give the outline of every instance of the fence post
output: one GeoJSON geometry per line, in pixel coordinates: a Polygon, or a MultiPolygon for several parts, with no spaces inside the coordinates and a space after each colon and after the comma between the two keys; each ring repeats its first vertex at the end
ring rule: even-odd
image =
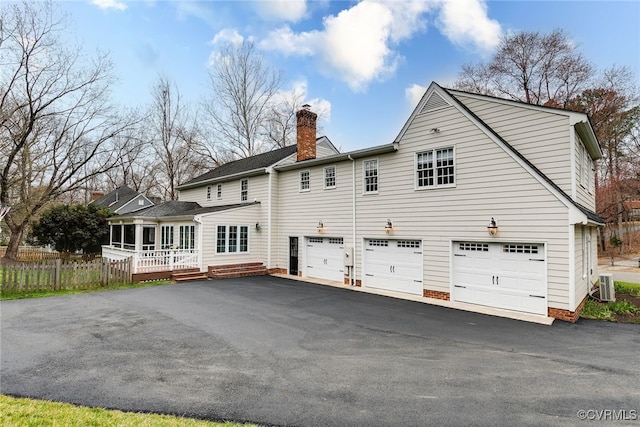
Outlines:
{"type": "Polygon", "coordinates": [[[61,281],[62,263],[62,259],[56,259],[55,261],[54,276],[54,290],[60,290],[61,288],[61,281]]]}
{"type": "Polygon", "coordinates": [[[127,277],[127,283],[132,283],[133,265],[134,262],[133,257],[130,257],[129,260],[127,272],[126,271],[127,277]]]}

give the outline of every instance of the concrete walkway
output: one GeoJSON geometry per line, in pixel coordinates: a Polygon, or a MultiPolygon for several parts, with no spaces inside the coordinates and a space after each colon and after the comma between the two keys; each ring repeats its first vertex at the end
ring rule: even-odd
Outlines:
{"type": "Polygon", "coordinates": [[[613,275],[614,281],[619,281],[640,284],[640,275],[639,258],[636,257],[623,259],[615,259],[613,267],[607,258],[600,258],[598,268],[599,273],[609,273],[613,275]]]}

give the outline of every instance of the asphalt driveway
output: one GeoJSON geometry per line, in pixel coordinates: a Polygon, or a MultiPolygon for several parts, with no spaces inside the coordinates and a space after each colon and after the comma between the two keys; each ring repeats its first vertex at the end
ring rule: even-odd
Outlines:
{"type": "Polygon", "coordinates": [[[640,326],[583,321],[545,326],[267,276],[254,278],[201,282],[89,294],[0,302],[0,393],[127,410],[171,413],[209,419],[229,419],[273,425],[321,426],[436,425],[571,425],[583,423],[579,418],[618,420],[621,424],[637,425],[640,418],[640,326]]]}

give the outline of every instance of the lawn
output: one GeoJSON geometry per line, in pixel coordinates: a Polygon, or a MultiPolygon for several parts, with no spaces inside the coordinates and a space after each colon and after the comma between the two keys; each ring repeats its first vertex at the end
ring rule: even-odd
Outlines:
{"type": "Polygon", "coordinates": [[[111,284],[97,288],[83,289],[64,289],[52,291],[24,291],[14,292],[0,291],[0,300],[8,300],[30,298],[35,298],[64,295],[96,292],[110,290],[137,288],[153,286],[165,285],[173,283],[172,281],[167,279],[168,280],[158,280],[141,282],[137,282],[126,284],[111,284]]]}
{"type": "Polygon", "coordinates": [[[633,323],[640,324],[640,284],[636,284],[621,282],[615,282],[615,302],[600,302],[589,297],[580,316],[584,318],[624,323],[633,323]]]}
{"type": "Polygon", "coordinates": [[[252,424],[242,424],[227,422],[222,423],[218,422],[205,421],[167,415],[143,413],[130,413],[117,410],[110,410],[99,408],[92,408],[77,406],[71,404],[12,397],[0,394],[0,425],[5,426],[35,427],[54,426],[76,427],[85,426],[103,426],[108,427],[133,426],[140,427],[144,426],[175,427],[243,427],[256,426],[252,424]]]}

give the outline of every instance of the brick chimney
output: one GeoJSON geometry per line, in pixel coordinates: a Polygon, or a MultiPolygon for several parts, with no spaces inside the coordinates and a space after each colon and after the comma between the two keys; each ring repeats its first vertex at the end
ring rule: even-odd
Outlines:
{"type": "Polygon", "coordinates": [[[297,161],[301,161],[316,158],[316,123],[317,115],[310,110],[310,105],[306,104],[296,113],[297,123],[297,161]]]}
{"type": "Polygon", "coordinates": [[[101,198],[105,195],[105,193],[100,191],[92,191],[91,196],[91,201],[95,201],[101,198]]]}

